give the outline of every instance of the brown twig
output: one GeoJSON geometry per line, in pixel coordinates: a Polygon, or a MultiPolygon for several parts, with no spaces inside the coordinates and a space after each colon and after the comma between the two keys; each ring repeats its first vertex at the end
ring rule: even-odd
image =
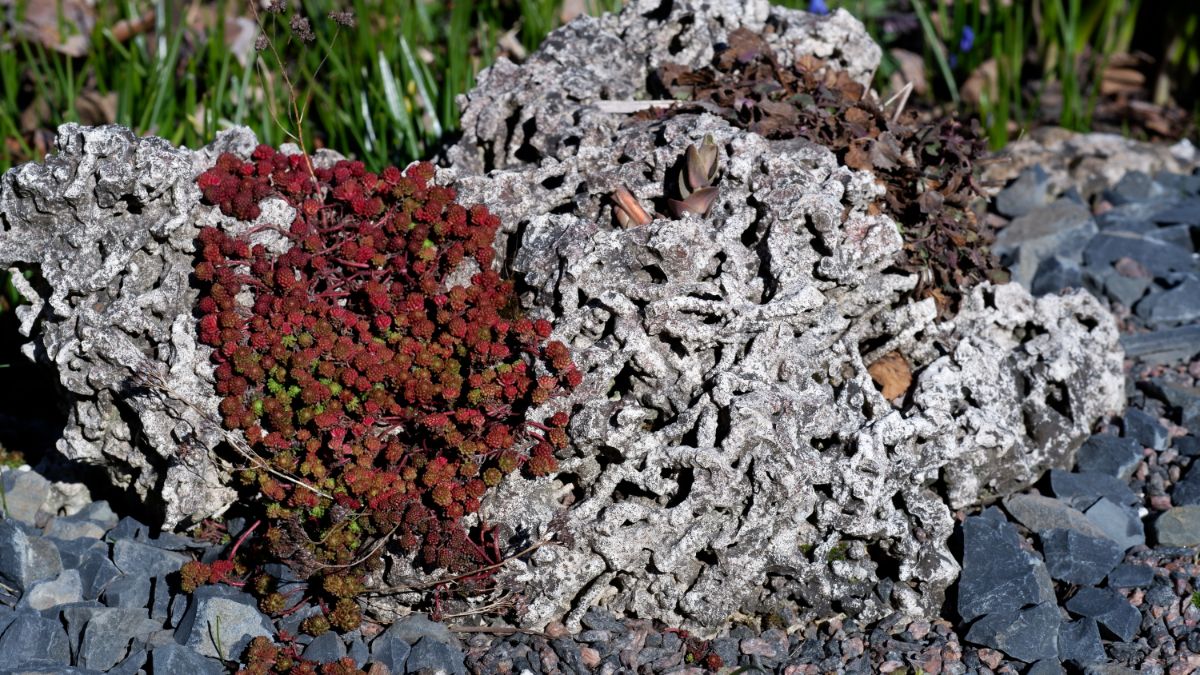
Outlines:
{"type": "Polygon", "coordinates": [[[511,635],[520,633],[547,638],[549,637],[545,632],[529,629],[524,629],[516,627],[500,626],[495,627],[487,626],[448,626],[449,630],[462,633],[482,633],[500,635],[511,635]]]}
{"type": "Polygon", "coordinates": [[[472,571],[453,576],[441,578],[422,583],[386,589],[369,590],[363,593],[364,596],[373,597],[428,590],[435,587],[486,573],[499,568],[508,562],[526,555],[553,541],[555,535],[552,533],[524,549],[496,563],[478,568],[472,571]]]}

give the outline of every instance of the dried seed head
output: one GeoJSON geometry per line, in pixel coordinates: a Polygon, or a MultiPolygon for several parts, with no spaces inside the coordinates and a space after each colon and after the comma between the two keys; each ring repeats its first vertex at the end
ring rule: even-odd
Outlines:
{"type": "Polygon", "coordinates": [[[345,27],[352,28],[356,26],[356,17],[352,11],[331,11],[328,15],[329,18],[338,24],[345,27]]]}
{"type": "Polygon", "coordinates": [[[292,16],[289,25],[295,36],[300,40],[306,43],[315,41],[315,35],[312,30],[309,20],[297,14],[292,16]]]}

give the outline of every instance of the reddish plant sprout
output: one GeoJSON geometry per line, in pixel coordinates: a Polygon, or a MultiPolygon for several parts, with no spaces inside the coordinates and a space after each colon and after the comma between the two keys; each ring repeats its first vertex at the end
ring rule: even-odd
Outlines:
{"type": "MultiPolygon", "coordinates": [[[[569,415],[560,412],[541,422],[527,421],[529,409],[575,388],[583,378],[563,343],[550,340],[551,324],[518,315],[512,284],[492,270],[493,240],[500,221],[484,207],[459,205],[453,188],[433,184],[435,168],[426,162],[370,174],[361,163],[345,161],[310,172],[306,158],[259,145],[248,162],[227,153],[197,179],[205,199],[236,219],[251,220],[262,214],[257,202],[271,194],[296,208],[291,224],[257,224],[237,238],[213,227],[200,230],[195,277],[201,284],[199,339],[211,347],[220,416],[228,429],[242,431],[251,449],[271,464],[241,471],[241,479],[261,492],[267,516],[256,545],[309,577],[338,627],[356,625],[360,618],[345,601],[363,591],[360,565],[378,552],[373,543],[389,536],[422,564],[458,575],[484,566],[489,559],[458,522],[477,510],[484,491],[517,469],[536,477],[556,472],[555,450],[566,446],[569,415]],[[280,255],[252,242],[256,233],[269,229],[284,234],[290,246],[280,255]],[[466,266],[477,270],[467,281],[450,274],[466,266]]],[[[188,575],[189,585],[206,571],[193,566],[188,575]]]]}

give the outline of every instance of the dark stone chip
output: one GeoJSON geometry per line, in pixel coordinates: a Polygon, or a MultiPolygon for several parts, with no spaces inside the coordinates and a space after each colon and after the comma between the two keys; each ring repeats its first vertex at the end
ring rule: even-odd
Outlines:
{"type": "Polygon", "coordinates": [[[1044,659],[1058,658],[1058,636],[1062,619],[1058,607],[1053,604],[1042,604],[1028,609],[1013,611],[1005,611],[989,614],[973,624],[965,637],[967,641],[997,649],[1014,658],[1027,662],[1032,662],[1044,659]]]}
{"type": "Polygon", "coordinates": [[[960,578],[958,605],[960,616],[968,622],[982,615],[1005,611],[1013,612],[1025,606],[1055,601],[1052,582],[1043,562],[1021,548],[1020,539],[1014,527],[1006,521],[997,521],[998,509],[990,508],[981,516],[967,518],[963,526],[964,540],[963,572],[960,578]]]}
{"type": "Polygon", "coordinates": [[[1070,662],[1079,667],[1084,667],[1091,664],[1105,662],[1107,658],[1101,641],[1097,622],[1092,618],[1085,617],[1074,621],[1064,623],[1059,632],[1059,659],[1065,662],[1070,662]]]}
{"type": "Polygon", "coordinates": [[[1079,585],[1094,585],[1102,581],[1123,558],[1124,549],[1116,543],[1107,539],[1089,537],[1073,530],[1055,529],[1041,533],[1042,548],[1047,568],[1052,578],[1079,585]]]}
{"type": "Polygon", "coordinates": [[[1137,441],[1130,438],[1122,438],[1106,434],[1096,434],[1087,439],[1078,451],[1077,465],[1080,472],[1097,472],[1123,480],[1128,480],[1143,457],[1143,446],[1137,441]]]}
{"type": "Polygon", "coordinates": [[[1066,608],[1072,613],[1080,616],[1094,619],[1118,640],[1128,641],[1135,635],[1141,622],[1141,616],[1138,610],[1128,603],[1130,602],[1114,590],[1089,587],[1079,588],[1075,595],[1066,604],[1066,608]]]}
{"type": "Polygon", "coordinates": [[[1115,477],[1097,472],[1069,472],[1053,468],[1050,473],[1051,488],[1057,498],[1072,507],[1082,511],[1090,507],[1101,498],[1105,497],[1118,504],[1127,505],[1136,504],[1139,500],[1126,483],[1115,477]]]}
{"type": "Polygon", "coordinates": [[[1123,435],[1135,439],[1145,447],[1165,450],[1168,438],[1167,429],[1155,418],[1141,410],[1134,408],[1127,410],[1123,420],[1123,435]]]}
{"type": "Polygon", "coordinates": [[[1154,568],[1145,565],[1131,564],[1121,564],[1109,573],[1107,585],[1112,588],[1143,588],[1149,586],[1154,578],[1154,568]]]}

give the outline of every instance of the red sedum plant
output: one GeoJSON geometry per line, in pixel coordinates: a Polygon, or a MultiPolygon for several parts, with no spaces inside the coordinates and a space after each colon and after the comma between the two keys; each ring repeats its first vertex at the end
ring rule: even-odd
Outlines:
{"type": "MultiPolygon", "coordinates": [[[[562,411],[539,423],[525,419],[529,409],[577,386],[582,378],[565,345],[548,339],[552,325],[519,316],[512,284],[493,271],[493,239],[500,221],[484,207],[458,205],[454,189],[432,184],[435,168],[427,163],[370,174],[360,162],[341,161],[329,168],[312,168],[305,155],[285,155],[260,144],[249,162],[227,153],[197,179],[205,199],[236,219],[258,218],[261,199],[277,195],[296,209],[290,225],[259,225],[236,237],[211,227],[200,230],[195,276],[201,283],[199,338],[212,347],[220,414],[227,429],[240,430],[258,461],[240,473],[242,480],[262,491],[267,526],[261,545],[310,580],[310,591],[333,605],[327,614],[336,628],[352,630],[360,619],[353,598],[364,590],[361,566],[389,539],[426,566],[460,574],[494,562],[458,521],[477,509],[486,490],[517,469],[536,477],[556,471],[555,450],[566,446],[568,415],[562,411]],[[264,229],[283,235],[289,248],[279,255],[252,241],[264,229]],[[478,269],[467,281],[460,271],[471,264],[478,269]]],[[[192,584],[225,578],[227,570],[192,569],[192,584]]]]}

